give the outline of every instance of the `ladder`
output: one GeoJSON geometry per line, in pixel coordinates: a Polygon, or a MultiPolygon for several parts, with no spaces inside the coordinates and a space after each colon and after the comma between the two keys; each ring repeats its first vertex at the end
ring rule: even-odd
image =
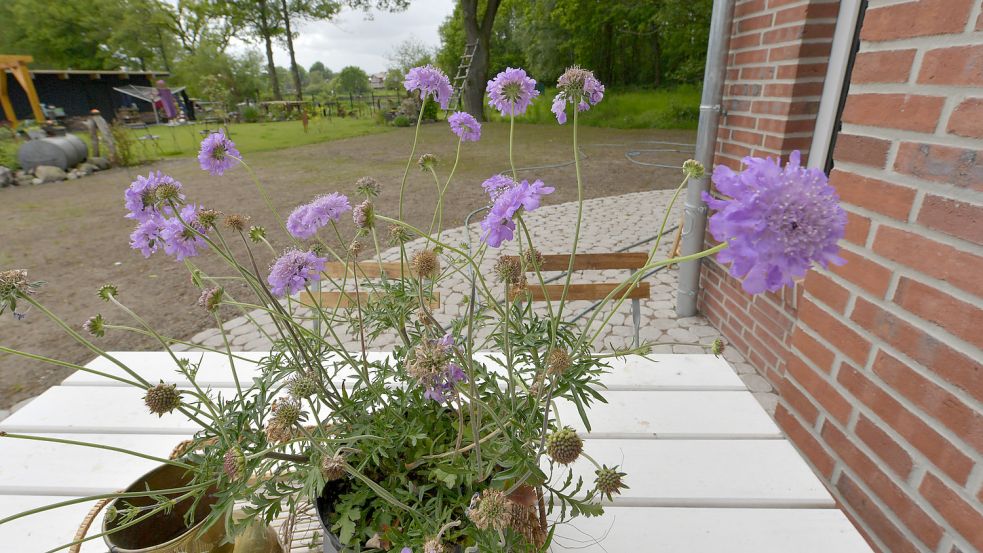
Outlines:
{"type": "Polygon", "coordinates": [[[467,43],[464,52],[461,58],[457,73],[453,82],[453,91],[449,105],[452,109],[459,108],[461,104],[464,91],[466,87],[473,57],[477,46],[477,42],[467,43]]]}

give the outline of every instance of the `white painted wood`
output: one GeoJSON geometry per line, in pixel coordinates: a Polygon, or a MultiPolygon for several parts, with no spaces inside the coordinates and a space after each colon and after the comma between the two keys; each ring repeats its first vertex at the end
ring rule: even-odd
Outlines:
{"type": "MultiPolygon", "coordinates": [[[[613,505],[641,507],[763,507],[830,508],[834,506],[833,499],[791,445],[786,440],[585,440],[585,451],[599,463],[611,467],[618,465],[627,475],[624,481],[630,488],[613,497],[613,505]]],[[[583,477],[586,487],[592,487],[595,479],[595,467],[584,457],[573,464],[575,477],[583,477]]],[[[567,476],[564,471],[556,474],[554,482],[567,476]]]]}
{"type": "MultiPolygon", "coordinates": [[[[743,382],[722,358],[700,354],[685,355],[656,354],[645,357],[633,356],[608,359],[612,371],[602,376],[601,381],[610,390],[746,390],[743,382]]],[[[186,378],[176,371],[174,361],[167,354],[160,352],[110,352],[114,357],[152,383],[162,381],[183,386],[190,385],[186,378]]],[[[199,363],[198,382],[203,387],[234,387],[228,355],[214,352],[179,352],[176,357],[199,363]]],[[[266,356],[266,352],[233,352],[235,356],[253,360],[234,359],[237,373],[241,383],[248,383],[257,373],[256,362],[266,356]]],[[[78,371],[62,381],[64,386],[126,386],[126,384],[95,374],[78,371]]],[[[112,375],[130,378],[123,369],[105,358],[99,357],[84,366],[112,375]]],[[[497,354],[482,352],[475,357],[490,367],[498,366],[490,358],[497,354]]],[[[376,360],[391,356],[384,352],[369,352],[369,359],[376,360]]]]}
{"type": "Polygon", "coordinates": [[[581,553],[646,552],[687,553],[872,553],[871,549],[841,511],[834,509],[731,509],[709,508],[636,508],[606,507],[604,517],[580,519],[557,526],[552,552],[574,551],[581,553]]]}
{"type": "MultiPolygon", "coordinates": [[[[25,433],[165,434],[189,436],[201,428],[178,411],[159,417],[149,412],[142,399],[145,392],[137,388],[58,386],[52,388],[0,422],[0,430],[25,433]]],[[[234,394],[235,390],[225,388],[212,391],[226,395],[234,394]]]]}
{"type": "MultiPolygon", "coordinates": [[[[0,458],[5,459],[0,465],[0,494],[29,495],[63,495],[84,496],[113,492],[125,488],[142,475],[158,466],[159,462],[113,451],[82,446],[11,438],[0,438],[0,458]]],[[[165,459],[184,437],[168,435],[106,434],[42,434],[41,436],[114,446],[165,459]]]]}
{"type": "MultiPolygon", "coordinates": [[[[0,525],[0,550],[11,553],[37,553],[47,551],[72,542],[75,534],[83,520],[95,502],[86,502],[56,509],[33,515],[0,525]]],[[[73,499],[66,496],[36,496],[0,495],[0,518],[39,507],[73,499]]],[[[101,538],[97,538],[82,545],[81,553],[106,553],[107,549],[101,538]]]]}
{"type": "MultiPolygon", "coordinates": [[[[602,393],[608,403],[594,403],[587,411],[591,425],[590,436],[596,438],[710,438],[714,437],[781,438],[781,431],[762,409],[750,392],[714,391],[684,392],[678,391],[607,391],[602,393]]],[[[556,402],[561,424],[571,426],[580,432],[586,431],[575,404],[565,400],[556,402]]]]}

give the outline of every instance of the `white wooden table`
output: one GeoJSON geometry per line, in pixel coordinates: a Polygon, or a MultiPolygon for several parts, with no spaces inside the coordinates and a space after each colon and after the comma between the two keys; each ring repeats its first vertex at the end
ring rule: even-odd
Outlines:
{"type": "MultiPolygon", "coordinates": [[[[585,448],[599,463],[622,466],[629,489],[609,503],[603,517],[581,520],[557,528],[553,551],[608,552],[631,551],[664,551],[678,553],[871,553],[870,548],[835,504],[831,496],[724,360],[708,355],[654,355],[653,361],[637,358],[613,361],[614,370],[603,378],[609,403],[591,410],[592,432],[585,435],[585,448]]],[[[0,430],[111,444],[166,458],[176,444],[195,432],[195,426],[178,413],[158,418],[146,411],[140,391],[116,382],[79,371],[0,422],[0,430]]],[[[0,438],[0,518],[23,510],[71,498],[118,491],[152,468],[155,462],[103,450],[40,442],[0,438]]],[[[41,553],[69,541],[92,504],[81,504],[48,512],[0,526],[0,552],[41,553]]],[[[150,380],[189,384],[176,376],[170,356],[157,352],[119,352],[113,354],[150,380]]],[[[211,353],[182,353],[200,363],[199,384],[231,395],[234,386],[227,356],[211,353]]],[[[557,413],[564,424],[580,425],[574,406],[560,406],[557,413]]],[[[256,370],[254,362],[236,361],[239,379],[248,382],[256,370]]],[[[117,375],[122,372],[102,358],[87,366],[117,375]]],[[[578,462],[574,470],[593,483],[593,466],[578,462]]],[[[106,553],[100,539],[83,546],[84,553],[106,553]]],[[[240,353],[242,357],[257,360],[264,354],[240,353]]]]}

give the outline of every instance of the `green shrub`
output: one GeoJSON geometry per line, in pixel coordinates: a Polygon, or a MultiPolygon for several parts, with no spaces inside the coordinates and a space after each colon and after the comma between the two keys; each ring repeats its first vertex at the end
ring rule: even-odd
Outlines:
{"type": "Polygon", "coordinates": [[[409,127],[413,125],[413,121],[408,117],[404,115],[397,115],[392,122],[393,126],[400,127],[409,127]]]}
{"type": "Polygon", "coordinates": [[[430,121],[434,121],[437,119],[438,111],[438,105],[429,95],[423,107],[423,120],[430,121]]]}
{"type": "Polygon", "coordinates": [[[249,105],[243,108],[242,113],[242,118],[244,122],[251,123],[257,123],[260,119],[260,113],[258,109],[254,106],[249,105]]]}

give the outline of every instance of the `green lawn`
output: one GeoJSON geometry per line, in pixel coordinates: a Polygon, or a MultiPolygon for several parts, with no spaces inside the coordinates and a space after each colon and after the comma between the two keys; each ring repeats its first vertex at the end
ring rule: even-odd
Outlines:
{"type": "MultiPolygon", "coordinates": [[[[686,85],[668,89],[651,90],[647,89],[608,92],[600,103],[579,116],[580,123],[589,126],[632,129],[639,128],[674,129],[696,129],[698,124],[701,87],[692,85],[686,85]]],[[[550,110],[555,89],[549,89],[535,100],[525,115],[516,119],[518,122],[535,123],[556,123],[555,117],[550,110]]],[[[492,120],[507,120],[496,112],[492,112],[492,120]]],[[[568,119],[573,117],[568,110],[568,119]]]]}

